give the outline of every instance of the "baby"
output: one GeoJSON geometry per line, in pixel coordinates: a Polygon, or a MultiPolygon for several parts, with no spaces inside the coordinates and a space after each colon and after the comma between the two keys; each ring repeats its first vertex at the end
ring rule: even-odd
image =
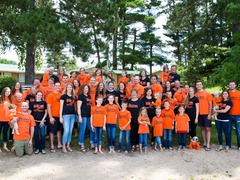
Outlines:
{"type": "MultiPolygon", "coordinates": [[[[213,94],[213,109],[215,110],[219,110],[220,105],[221,106],[223,98],[222,100],[222,96],[221,98],[220,93],[217,89],[213,94]]],[[[217,113],[215,113],[212,117],[215,119],[217,119],[217,113]]]]}
{"type": "MultiPolygon", "coordinates": [[[[18,117],[16,117],[16,106],[13,104],[12,103],[9,107],[11,120],[12,119],[18,119],[18,117]]],[[[14,132],[18,135],[19,135],[18,126],[17,122],[14,122],[13,125],[12,130],[12,134],[14,134],[14,132]]]]}

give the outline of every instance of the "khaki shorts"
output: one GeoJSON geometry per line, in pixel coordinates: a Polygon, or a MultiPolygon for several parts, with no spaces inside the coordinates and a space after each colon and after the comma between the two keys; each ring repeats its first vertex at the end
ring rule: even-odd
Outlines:
{"type": "Polygon", "coordinates": [[[16,155],[20,157],[24,155],[24,153],[30,155],[33,153],[33,146],[32,144],[29,148],[28,145],[29,139],[27,140],[14,140],[15,148],[16,155]]]}

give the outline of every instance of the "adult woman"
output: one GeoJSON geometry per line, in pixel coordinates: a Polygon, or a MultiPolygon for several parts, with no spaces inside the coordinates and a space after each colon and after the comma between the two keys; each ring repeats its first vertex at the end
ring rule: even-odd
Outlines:
{"type": "Polygon", "coordinates": [[[77,110],[79,118],[79,123],[80,129],[79,133],[78,142],[80,146],[82,152],[86,152],[84,144],[84,136],[86,128],[87,125],[90,132],[90,139],[91,149],[94,149],[94,141],[93,132],[91,128],[90,120],[91,114],[91,102],[92,104],[90,93],[90,89],[89,85],[85,84],[80,87],[80,89],[77,104],[77,110]]]}
{"type": "Polygon", "coordinates": [[[97,69],[95,72],[96,78],[96,83],[98,83],[103,82],[102,75],[102,70],[101,69],[97,69]]]}
{"type": "Polygon", "coordinates": [[[165,84],[164,88],[163,89],[162,99],[165,100],[163,99],[168,98],[166,96],[166,92],[171,91],[172,93],[172,98],[175,92],[171,87],[170,81],[166,81],[165,84]]]}
{"type": "Polygon", "coordinates": [[[16,94],[18,93],[22,93],[23,95],[24,100],[25,98],[25,97],[23,93],[22,87],[20,83],[21,82],[16,82],[13,86],[11,94],[12,94],[12,96],[13,100],[12,98],[13,101],[16,100],[16,94]]]}
{"type": "Polygon", "coordinates": [[[216,127],[218,135],[219,146],[216,150],[216,151],[220,151],[223,150],[223,144],[222,131],[223,131],[225,136],[226,142],[226,153],[229,149],[230,145],[230,135],[231,135],[229,131],[230,127],[229,129],[230,124],[229,117],[229,113],[232,106],[232,103],[230,99],[229,100],[229,95],[228,91],[224,90],[222,93],[223,100],[221,105],[219,108],[219,110],[214,110],[215,113],[219,113],[217,115],[217,119],[215,120],[216,124],[216,127]]]}
{"type": "MultiPolygon", "coordinates": [[[[102,97],[103,98],[103,102],[102,105],[104,106],[106,104],[106,100],[107,96],[106,93],[106,89],[103,82],[99,82],[101,83],[98,83],[96,90],[95,100],[97,97],[102,97]]],[[[91,102],[94,103],[96,102],[91,102]]]]}
{"type": "Polygon", "coordinates": [[[115,94],[115,103],[118,107],[120,110],[121,108],[122,101],[127,99],[126,94],[126,85],[122,82],[120,82],[118,86],[118,89],[115,94]]]}
{"type": "Polygon", "coordinates": [[[76,97],[77,95],[78,97],[78,92],[80,87],[80,83],[78,79],[76,77],[73,81],[73,85],[76,97]]]}
{"type": "Polygon", "coordinates": [[[144,106],[143,102],[138,97],[138,91],[136,89],[132,89],[131,92],[131,96],[128,102],[128,109],[130,112],[132,117],[131,122],[131,130],[130,139],[132,147],[132,151],[135,151],[138,146],[139,148],[139,144],[138,127],[139,127],[138,120],[139,112],[141,108],[142,107],[144,106]]]}
{"type": "Polygon", "coordinates": [[[147,76],[146,70],[141,70],[139,74],[140,80],[140,85],[142,85],[144,87],[150,87],[150,80],[147,76]]]}
{"type": "Polygon", "coordinates": [[[35,101],[31,103],[29,108],[30,112],[34,119],[36,123],[36,127],[35,125],[34,130],[35,150],[35,154],[38,154],[40,151],[42,154],[46,154],[45,147],[45,120],[47,116],[47,105],[45,101],[43,101],[43,94],[41,91],[37,91],[35,101]]]}
{"type": "Polygon", "coordinates": [[[190,87],[189,90],[188,96],[186,97],[185,104],[186,107],[185,112],[189,117],[190,118],[189,127],[189,136],[192,137],[196,136],[196,127],[198,122],[199,106],[199,101],[197,97],[195,95],[194,88],[190,87]]]}
{"type": "Polygon", "coordinates": [[[65,72],[64,68],[60,67],[58,70],[57,75],[61,84],[62,84],[62,80],[63,76],[65,73],[65,72]]]}
{"type": "MultiPolygon", "coordinates": [[[[153,96],[153,92],[151,88],[147,87],[145,90],[145,94],[143,98],[142,99],[144,105],[147,109],[147,113],[150,120],[151,123],[152,121],[152,120],[155,115],[155,108],[153,104],[155,101],[154,97],[153,96]]],[[[154,139],[153,134],[152,132],[151,145],[154,145],[154,139]]]]}
{"type": "MultiPolygon", "coordinates": [[[[7,147],[7,142],[8,142],[7,138],[9,126],[8,121],[9,123],[9,107],[12,102],[11,91],[9,87],[5,87],[2,91],[1,93],[0,102],[0,134],[0,136],[3,129],[3,136],[2,134],[3,140],[3,149],[9,152],[9,149],[7,147]]],[[[0,150],[1,152],[1,148],[0,150]]]]}
{"type": "Polygon", "coordinates": [[[64,153],[70,152],[74,151],[70,148],[70,145],[72,134],[73,127],[75,119],[76,112],[75,111],[75,100],[76,98],[72,83],[67,83],[67,84],[60,99],[60,121],[63,125],[64,133],[63,132],[62,143],[63,144],[62,151],[64,153]]]}

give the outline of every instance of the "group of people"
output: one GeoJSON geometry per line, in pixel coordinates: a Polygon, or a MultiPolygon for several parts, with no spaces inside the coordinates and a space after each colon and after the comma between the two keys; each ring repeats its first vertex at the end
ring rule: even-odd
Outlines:
{"type": "Polygon", "coordinates": [[[211,120],[215,119],[218,134],[219,146],[216,151],[226,150],[227,152],[231,147],[231,137],[232,125],[234,122],[236,129],[238,150],[240,150],[240,93],[236,88],[236,82],[229,82],[229,91],[223,91],[221,97],[219,92],[214,93],[214,96],[205,90],[201,81],[196,82],[195,86],[191,87],[187,84],[182,87],[180,77],[177,73],[177,68],[174,64],[169,72],[167,65],[163,67],[163,71],[160,76],[152,75],[149,79],[145,70],[140,71],[140,75],[127,75],[127,71],[123,70],[121,79],[120,77],[117,82],[112,81],[104,82],[101,69],[97,69],[95,73],[90,70],[87,74],[84,68],[80,68],[78,73],[74,72],[69,76],[65,73],[64,69],[59,69],[57,75],[54,74],[54,68],[50,68],[46,71],[41,79],[35,79],[33,83],[33,87],[24,92],[20,83],[16,82],[12,89],[5,87],[2,91],[0,99],[0,134],[2,134],[3,148],[5,151],[9,151],[7,144],[9,139],[14,141],[13,148],[17,155],[46,153],[45,138],[48,134],[50,138],[50,152],[56,152],[56,148],[61,149],[63,153],[71,152],[73,151],[70,145],[73,132],[78,136],[78,143],[82,152],[86,152],[85,142],[86,138],[86,131],[89,131],[90,149],[94,150],[95,154],[102,153],[102,134],[106,129],[109,153],[115,153],[115,151],[128,153],[136,151],[147,152],[149,138],[151,142],[151,145],[155,150],[172,149],[172,137],[175,132],[178,136],[178,150],[186,149],[186,144],[187,136],[195,137],[197,124],[200,126],[203,140],[202,146],[207,151],[211,151],[211,120]],[[118,146],[116,149],[116,129],[119,128],[118,146]],[[224,148],[223,143],[222,132],[224,132],[226,144],[224,148]],[[57,137],[57,144],[54,144],[55,134],[57,137]],[[125,138],[125,149],[122,143],[125,138]],[[195,94],[195,87],[197,91],[195,94]],[[9,132],[9,125],[11,129],[9,132]]]}

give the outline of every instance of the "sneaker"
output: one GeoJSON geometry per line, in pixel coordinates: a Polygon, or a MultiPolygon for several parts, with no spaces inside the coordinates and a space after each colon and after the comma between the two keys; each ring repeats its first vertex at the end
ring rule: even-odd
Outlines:
{"type": "Polygon", "coordinates": [[[43,154],[46,154],[46,151],[44,149],[40,152],[43,154]]]}
{"type": "Polygon", "coordinates": [[[36,149],[34,153],[36,154],[39,154],[40,151],[37,149],[37,151],[36,149]]]}

